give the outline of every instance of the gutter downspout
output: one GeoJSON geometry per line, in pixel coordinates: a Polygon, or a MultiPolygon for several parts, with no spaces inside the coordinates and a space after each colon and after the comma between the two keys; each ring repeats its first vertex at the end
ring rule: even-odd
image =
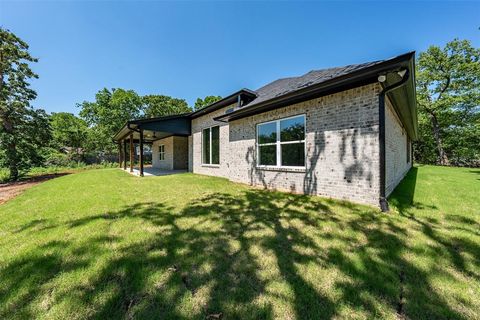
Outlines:
{"type": "Polygon", "coordinates": [[[379,95],[379,130],[380,162],[380,199],[379,199],[381,211],[384,212],[390,211],[389,210],[388,202],[386,198],[386,161],[385,157],[386,153],[385,140],[386,135],[385,120],[385,97],[386,93],[399,88],[405,84],[408,80],[410,76],[409,70],[406,68],[406,72],[403,77],[400,81],[384,88],[379,95]]]}

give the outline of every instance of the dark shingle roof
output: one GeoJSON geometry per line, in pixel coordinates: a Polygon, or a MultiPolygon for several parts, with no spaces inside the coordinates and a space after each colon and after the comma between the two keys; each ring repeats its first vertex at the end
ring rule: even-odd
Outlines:
{"type": "Polygon", "coordinates": [[[249,107],[280,96],[314,85],[319,84],[328,80],[349,74],[356,71],[376,65],[384,61],[385,60],[379,60],[379,61],[350,65],[319,70],[313,70],[301,76],[285,78],[274,81],[256,90],[257,98],[256,98],[244,107],[249,107]]]}

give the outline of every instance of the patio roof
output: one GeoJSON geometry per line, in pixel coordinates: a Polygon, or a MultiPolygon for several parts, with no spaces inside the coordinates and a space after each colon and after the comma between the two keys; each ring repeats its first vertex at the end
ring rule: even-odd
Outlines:
{"type": "Polygon", "coordinates": [[[127,122],[115,135],[113,138],[114,141],[119,142],[125,139],[129,139],[132,134],[134,142],[138,142],[140,138],[140,130],[143,130],[144,134],[144,142],[149,143],[172,135],[187,136],[191,134],[191,123],[189,117],[190,113],[153,118],[132,120],[127,122]]]}

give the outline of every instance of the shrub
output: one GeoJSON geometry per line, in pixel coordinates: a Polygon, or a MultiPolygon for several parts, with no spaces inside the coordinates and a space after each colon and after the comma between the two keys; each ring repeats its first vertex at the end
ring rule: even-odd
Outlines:
{"type": "Polygon", "coordinates": [[[9,170],[6,168],[0,168],[0,183],[4,183],[8,181],[9,179],[9,170]]]}
{"type": "Polygon", "coordinates": [[[117,163],[108,162],[104,162],[97,164],[88,165],[82,162],[74,162],[67,166],[59,166],[37,167],[31,168],[27,173],[28,176],[35,176],[47,174],[52,174],[66,172],[86,170],[92,169],[113,168],[119,167],[117,163]]]}
{"type": "Polygon", "coordinates": [[[71,166],[75,164],[73,163],[76,163],[69,154],[63,153],[54,149],[51,149],[47,151],[44,157],[45,157],[44,165],[47,167],[58,166],[71,166]]]}

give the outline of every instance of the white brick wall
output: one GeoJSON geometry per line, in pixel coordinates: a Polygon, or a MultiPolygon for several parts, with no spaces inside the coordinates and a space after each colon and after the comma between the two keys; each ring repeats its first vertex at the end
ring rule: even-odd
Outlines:
{"type": "Polygon", "coordinates": [[[229,178],[229,159],[231,155],[229,140],[229,123],[214,121],[213,118],[224,114],[227,109],[232,108],[233,104],[228,106],[192,120],[191,129],[192,133],[191,140],[191,154],[190,158],[194,161],[190,161],[193,173],[225,177],[229,178]],[[202,130],[205,128],[220,125],[219,131],[220,137],[220,165],[202,165],[202,130]]]}
{"type": "Polygon", "coordinates": [[[225,112],[230,106],[198,118],[192,121],[191,150],[190,154],[192,171],[196,173],[226,177],[235,181],[281,190],[320,195],[370,204],[378,205],[379,195],[378,99],[379,84],[373,84],[311,100],[227,123],[214,122],[213,118],[225,112]],[[257,123],[284,118],[299,114],[306,114],[306,136],[307,162],[305,170],[264,170],[256,167],[255,133],[257,123]],[[201,129],[216,124],[220,125],[220,165],[216,167],[209,167],[201,165],[201,129]]]}
{"type": "Polygon", "coordinates": [[[385,143],[386,176],[386,195],[388,196],[395,188],[403,178],[410,168],[412,164],[411,161],[407,162],[407,134],[401,122],[397,116],[391,103],[387,97],[386,101],[385,124],[386,132],[385,143]]]}
{"type": "Polygon", "coordinates": [[[152,147],[152,167],[157,168],[164,170],[169,170],[188,169],[188,137],[173,136],[162,139],[153,142],[152,147]],[[165,148],[165,160],[159,160],[159,146],[164,144],[165,148]]]}
{"type": "Polygon", "coordinates": [[[157,168],[164,170],[173,170],[173,136],[158,140],[153,142],[152,147],[153,148],[152,153],[152,167],[157,168]],[[165,160],[159,161],[159,145],[165,145],[165,160]]]}
{"type": "Polygon", "coordinates": [[[237,155],[232,157],[231,164],[232,170],[230,178],[235,181],[243,182],[282,190],[319,195],[377,205],[379,196],[378,153],[378,86],[370,85],[297,104],[258,115],[231,122],[230,138],[231,148],[237,155]],[[261,170],[255,167],[255,124],[291,116],[297,114],[306,114],[306,170],[301,172],[261,170]]]}

